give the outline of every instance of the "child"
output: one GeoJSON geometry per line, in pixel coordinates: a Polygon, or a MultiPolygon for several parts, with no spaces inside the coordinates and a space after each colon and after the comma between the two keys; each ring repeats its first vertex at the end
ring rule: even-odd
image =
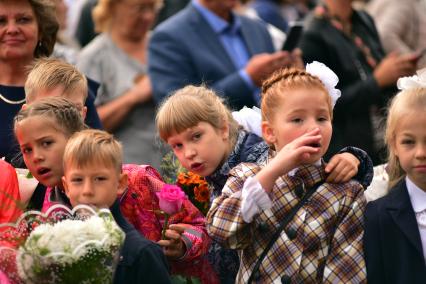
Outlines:
{"type": "Polygon", "coordinates": [[[29,73],[25,84],[26,104],[30,104],[42,98],[55,96],[67,98],[67,99],[75,104],[75,105],[81,112],[83,119],[86,117],[87,109],[85,105],[88,93],[88,85],[86,77],[81,73],[72,65],[60,60],[52,58],[42,58],[35,61],[29,73]]]}
{"type": "MultiPolygon", "coordinates": [[[[233,118],[221,99],[212,91],[204,87],[187,86],[171,96],[161,105],[156,118],[158,131],[161,138],[170,145],[183,167],[199,175],[204,176],[213,189],[211,193],[211,201],[220,195],[231,170],[241,162],[250,162],[257,163],[267,160],[268,145],[257,135],[242,130],[233,118]]],[[[372,176],[372,162],[364,151],[351,147],[346,147],[343,151],[350,152],[336,155],[331,159],[326,168],[328,175],[327,181],[339,182],[346,181],[355,176],[366,187],[370,183],[372,176]]],[[[239,266],[238,257],[236,251],[222,248],[214,242],[209,251],[209,259],[219,273],[222,283],[234,283],[239,266]]]]}
{"type": "Polygon", "coordinates": [[[66,193],[73,207],[80,204],[92,205],[98,208],[110,208],[116,222],[126,234],[125,242],[120,253],[120,261],[116,269],[113,283],[170,283],[167,267],[167,262],[160,247],[144,238],[138,233],[132,225],[128,223],[121,213],[117,194],[123,193],[127,186],[127,175],[122,172],[122,149],[120,144],[108,133],[98,130],[86,130],[75,134],[70,138],[65,149],[63,158],[64,172],[63,182],[66,193]]]}
{"type": "MultiPolygon", "coordinates": [[[[120,197],[120,204],[123,214],[136,228],[139,232],[152,241],[157,241],[164,249],[166,255],[172,264],[173,271],[185,274],[191,274],[190,270],[197,267],[192,263],[199,260],[207,251],[210,241],[205,228],[205,220],[202,215],[188,200],[184,201],[181,211],[170,219],[171,226],[166,232],[166,240],[160,240],[162,227],[163,217],[156,215],[155,211],[159,208],[158,199],[155,194],[164,184],[157,172],[150,166],[124,165],[122,171],[128,175],[128,188],[120,197]]],[[[26,165],[35,178],[48,187],[44,201],[43,210],[45,211],[56,203],[69,204],[68,199],[65,195],[61,179],[63,175],[62,157],[65,145],[71,135],[83,129],[84,124],[80,114],[74,104],[63,98],[51,97],[34,102],[19,112],[15,119],[15,131],[26,165]]]]}
{"type": "MultiPolygon", "coordinates": [[[[60,60],[52,58],[42,58],[36,60],[30,70],[25,85],[25,90],[26,104],[23,105],[24,108],[40,99],[54,96],[67,98],[74,103],[81,113],[84,120],[86,118],[87,108],[85,105],[88,94],[88,85],[87,80],[84,75],[77,70],[74,66],[60,60]]],[[[27,209],[41,210],[46,190],[42,184],[38,184],[35,188],[28,205],[27,209]]],[[[20,152],[11,161],[14,166],[20,168],[25,166],[20,152]]],[[[97,125],[92,123],[93,119],[88,119],[89,126],[93,127],[97,125]]]]}
{"type": "Polygon", "coordinates": [[[368,283],[425,283],[426,275],[426,130],[426,89],[424,83],[416,76],[399,79],[398,85],[407,86],[392,100],[388,113],[385,138],[389,154],[387,169],[389,174],[389,193],[385,196],[368,204],[365,213],[365,225],[364,248],[366,259],[368,283]]]}
{"type": "Polygon", "coordinates": [[[240,250],[240,267],[237,277],[237,283],[247,283],[253,281],[264,283],[280,282],[285,283],[365,283],[365,267],[362,251],[362,214],[365,203],[362,185],[353,180],[344,183],[332,184],[326,181],[325,165],[321,159],[327,150],[330,142],[332,130],[331,123],[334,103],[331,98],[341,94],[334,88],[338,80],[336,75],[324,65],[317,62],[307,66],[307,71],[288,69],[278,71],[264,82],[262,90],[262,129],[263,137],[276,151],[271,150],[269,157],[265,161],[254,163],[243,163],[232,169],[220,197],[215,199],[209,212],[207,226],[209,233],[214,240],[227,247],[240,250]],[[317,187],[309,201],[305,203],[292,215],[290,211],[308,191],[317,187]],[[277,231],[278,224],[287,216],[293,216],[283,230],[277,231]],[[269,249],[265,248],[275,232],[278,236],[269,249]],[[309,72],[325,77],[327,81],[321,80],[309,72]],[[260,258],[258,269],[253,269],[260,258]],[[265,249],[265,258],[259,257],[265,249]]]}

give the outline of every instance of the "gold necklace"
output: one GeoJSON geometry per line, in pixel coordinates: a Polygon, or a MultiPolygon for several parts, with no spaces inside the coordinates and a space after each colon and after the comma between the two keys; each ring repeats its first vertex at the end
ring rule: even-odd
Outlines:
{"type": "Polygon", "coordinates": [[[15,101],[11,100],[10,100],[5,97],[0,93],[0,99],[9,104],[16,105],[17,105],[21,104],[25,102],[25,98],[20,100],[15,101]]]}

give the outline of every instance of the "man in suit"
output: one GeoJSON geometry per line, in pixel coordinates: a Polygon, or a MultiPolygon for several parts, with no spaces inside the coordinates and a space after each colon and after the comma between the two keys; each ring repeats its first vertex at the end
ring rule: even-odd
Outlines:
{"type": "Polygon", "coordinates": [[[236,0],[193,0],[181,12],[165,21],[156,28],[150,40],[148,66],[153,88],[154,99],[159,102],[172,92],[188,84],[205,84],[213,89],[221,96],[225,97],[228,103],[232,108],[237,109],[247,106],[258,105],[260,97],[260,86],[262,81],[277,69],[295,64],[299,67],[303,66],[300,56],[300,52],[296,51],[291,54],[283,51],[274,52],[271,38],[264,24],[260,22],[233,13],[233,8],[240,2],[236,0]]]}

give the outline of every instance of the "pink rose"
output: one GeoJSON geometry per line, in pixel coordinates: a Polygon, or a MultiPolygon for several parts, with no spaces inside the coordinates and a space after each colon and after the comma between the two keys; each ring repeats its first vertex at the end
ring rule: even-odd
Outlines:
{"type": "Polygon", "coordinates": [[[10,282],[7,276],[0,270],[0,283],[5,284],[9,284],[10,282]]]}
{"type": "Polygon", "coordinates": [[[162,187],[161,191],[156,193],[158,198],[159,198],[159,206],[161,210],[170,215],[172,215],[180,211],[183,202],[186,198],[186,196],[179,186],[166,184],[162,187]]]}

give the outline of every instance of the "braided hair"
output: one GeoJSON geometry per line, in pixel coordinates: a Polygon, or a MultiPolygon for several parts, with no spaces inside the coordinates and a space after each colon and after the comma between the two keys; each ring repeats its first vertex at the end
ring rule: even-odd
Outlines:
{"type": "Polygon", "coordinates": [[[68,136],[70,136],[74,133],[82,130],[86,128],[84,121],[79,110],[73,103],[66,99],[61,97],[49,97],[47,98],[41,99],[28,106],[24,109],[21,109],[14,119],[14,124],[15,134],[19,123],[30,117],[38,116],[52,119],[56,128],[68,136]]]}
{"type": "Polygon", "coordinates": [[[279,102],[286,96],[288,91],[296,89],[305,88],[319,89],[320,90],[327,94],[327,98],[330,108],[330,117],[332,118],[333,110],[330,97],[326,88],[322,81],[317,77],[301,69],[293,68],[285,68],[276,71],[267,79],[262,83],[262,98],[261,103],[262,121],[271,121],[273,115],[279,112],[280,104],[279,102]]]}

